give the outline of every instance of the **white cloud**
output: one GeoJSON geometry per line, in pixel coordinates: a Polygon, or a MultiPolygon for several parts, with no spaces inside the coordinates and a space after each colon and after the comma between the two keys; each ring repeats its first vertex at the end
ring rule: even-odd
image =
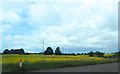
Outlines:
{"type": "Polygon", "coordinates": [[[16,2],[26,2],[26,0],[18,0],[20,1],[12,0],[1,0],[2,3],[7,2],[11,3],[11,2],[15,3],[16,2]]]}
{"type": "Polygon", "coordinates": [[[20,22],[20,16],[16,13],[12,11],[7,11],[9,12],[5,12],[3,16],[4,16],[3,19],[3,23],[7,23],[15,25],[18,25],[20,22]]]}
{"type": "MultiPolygon", "coordinates": [[[[32,3],[30,5],[29,3],[27,11],[20,12],[22,13],[24,12],[28,14],[27,21],[27,25],[23,26],[24,23],[20,26],[16,25],[18,24],[20,25],[21,19],[25,19],[24,17],[22,18],[15,12],[11,11],[4,13],[7,15],[4,15],[7,20],[4,21],[9,22],[15,25],[16,27],[25,27],[25,28],[29,26],[32,27],[30,31],[25,35],[20,34],[16,32],[16,34],[12,36],[13,35],[7,36],[5,38],[5,44],[8,40],[9,42],[6,46],[21,48],[23,46],[29,51],[30,48],[40,48],[38,47],[42,46],[42,39],[45,39],[45,46],[68,46],[75,47],[73,46],[82,47],[110,47],[113,45],[115,46],[117,43],[117,35],[118,37],[117,30],[117,11],[117,0],[115,1],[111,0],[107,1],[95,0],[87,1],[89,0],[78,0],[72,1],[74,0],[59,1],[59,0],[51,2],[46,3],[45,1],[41,0],[43,2],[37,3],[31,0],[32,3]],[[111,30],[114,29],[116,30],[111,30]]],[[[14,29],[14,27],[10,25],[12,24],[6,23],[5,22],[4,26],[6,30],[11,28],[14,29]]],[[[3,31],[6,33],[7,33],[7,31],[3,31]]],[[[51,1],[53,0],[48,0],[51,1]]],[[[1,14],[1,10],[0,12],[1,14]]]]}
{"type": "Polygon", "coordinates": [[[38,5],[40,4],[34,4],[30,6],[30,10],[31,8],[30,13],[31,19],[36,22],[37,22],[41,19],[39,18],[43,18],[46,14],[47,13],[46,8],[44,4],[40,5],[42,4],[38,5]]]}
{"type": "Polygon", "coordinates": [[[3,24],[1,29],[2,31],[2,33],[6,33],[12,29],[12,25],[10,24],[3,24]]]}
{"type": "MultiPolygon", "coordinates": [[[[3,41],[3,44],[5,44],[6,45],[7,44],[7,48],[12,49],[12,48],[24,48],[28,50],[35,50],[35,49],[31,49],[31,48],[35,48],[36,47],[36,48],[39,47],[39,43],[38,43],[40,41],[36,40],[36,37],[31,37],[31,35],[28,36],[28,35],[27,36],[15,35],[13,37],[12,35],[8,35],[4,37],[5,40],[3,41]],[[5,44],[5,43],[7,43],[5,44]]],[[[38,39],[38,38],[37,38],[38,39]]]]}
{"type": "Polygon", "coordinates": [[[2,21],[3,13],[2,9],[0,9],[0,21],[2,21]]]}

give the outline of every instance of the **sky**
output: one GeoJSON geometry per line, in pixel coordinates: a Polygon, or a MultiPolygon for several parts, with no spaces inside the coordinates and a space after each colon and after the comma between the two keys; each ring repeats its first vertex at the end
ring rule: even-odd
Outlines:
{"type": "Polygon", "coordinates": [[[60,47],[62,52],[75,53],[80,53],[94,51],[99,51],[109,53],[118,51],[118,1],[120,0],[18,0],[20,1],[14,0],[0,0],[0,50],[1,53],[4,49],[15,49],[22,48],[27,52],[44,52],[48,46],[53,48],[54,51],[58,46],[60,47]],[[43,47],[43,38],[44,40],[44,50],[43,47]]]}

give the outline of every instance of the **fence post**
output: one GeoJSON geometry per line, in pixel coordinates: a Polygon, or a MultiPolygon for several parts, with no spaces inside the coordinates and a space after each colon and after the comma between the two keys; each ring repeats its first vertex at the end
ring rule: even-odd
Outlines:
{"type": "Polygon", "coordinates": [[[19,66],[21,69],[22,66],[22,62],[23,64],[22,60],[20,60],[19,66]]]}

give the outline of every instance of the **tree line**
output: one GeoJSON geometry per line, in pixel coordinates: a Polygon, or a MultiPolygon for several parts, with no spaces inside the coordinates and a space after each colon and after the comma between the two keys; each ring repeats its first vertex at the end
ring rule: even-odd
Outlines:
{"type": "Polygon", "coordinates": [[[5,49],[3,52],[3,54],[25,54],[25,52],[23,48],[19,49],[10,49],[12,50],[5,49]]]}
{"type": "MultiPolygon", "coordinates": [[[[32,53],[25,53],[24,49],[22,48],[20,49],[14,49],[8,50],[10,49],[5,49],[3,52],[3,54],[27,54],[27,55],[32,53]]],[[[60,55],[63,53],[60,51],[60,47],[57,47],[57,49],[56,47],[55,54],[52,48],[51,47],[47,47],[47,48],[44,52],[43,54],[48,55],[53,55],[51,54],[60,55]]]]}
{"type": "MultiPolygon", "coordinates": [[[[78,54],[72,53],[62,53],[60,47],[57,47],[54,52],[53,49],[51,47],[47,47],[47,48],[43,53],[39,53],[40,54],[49,55],[54,55],[52,54],[59,55],[74,55],[72,56],[81,55],[89,55],[91,57],[102,57],[106,58],[104,55],[105,53],[97,51],[95,52],[92,51],[88,53],[76,53],[78,54]]],[[[33,54],[33,53],[26,53],[25,52],[23,48],[19,49],[10,49],[12,50],[5,49],[3,52],[3,54],[25,54],[26,55],[33,54]]],[[[113,55],[108,57],[108,58],[112,58],[113,57],[114,58],[119,57],[120,59],[120,51],[113,53],[113,55]]],[[[39,54],[38,53],[34,53],[35,54],[39,54]]]]}
{"type": "Polygon", "coordinates": [[[98,57],[104,57],[104,55],[105,53],[97,51],[95,52],[91,51],[91,52],[87,54],[91,57],[97,56],[98,57]]]}

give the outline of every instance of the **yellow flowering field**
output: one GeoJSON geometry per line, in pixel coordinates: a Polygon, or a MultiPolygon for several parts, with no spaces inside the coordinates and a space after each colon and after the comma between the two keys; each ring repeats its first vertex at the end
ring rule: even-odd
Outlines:
{"type": "Polygon", "coordinates": [[[66,67],[78,66],[85,65],[91,65],[105,63],[115,62],[118,60],[114,59],[103,58],[95,57],[90,57],[87,55],[75,55],[77,56],[69,55],[45,55],[35,54],[25,55],[9,54],[5,54],[3,55],[2,56],[2,61],[1,59],[2,64],[2,68],[4,69],[2,69],[4,72],[9,71],[9,72],[14,71],[19,71],[19,69],[24,71],[35,70],[47,69],[51,68],[66,67]],[[21,60],[23,63],[22,69],[19,68],[19,64],[21,60]]]}
{"type": "Polygon", "coordinates": [[[14,55],[9,54],[11,55],[3,55],[2,59],[2,63],[5,64],[17,63],[21,62],[19,61],[22,60],[24,62],[37,63],[35,62],[48,61],[46,62],[53,61],[73,61],[86,60],[104,60],[104,58],[94,57],[90,57],[86,55],[72,56],[68,56],[70,55],[66,56],[61,55],[63,56],[59,55],[55,56],[56,55],[18,55],[12,54],[14,55]]]}

